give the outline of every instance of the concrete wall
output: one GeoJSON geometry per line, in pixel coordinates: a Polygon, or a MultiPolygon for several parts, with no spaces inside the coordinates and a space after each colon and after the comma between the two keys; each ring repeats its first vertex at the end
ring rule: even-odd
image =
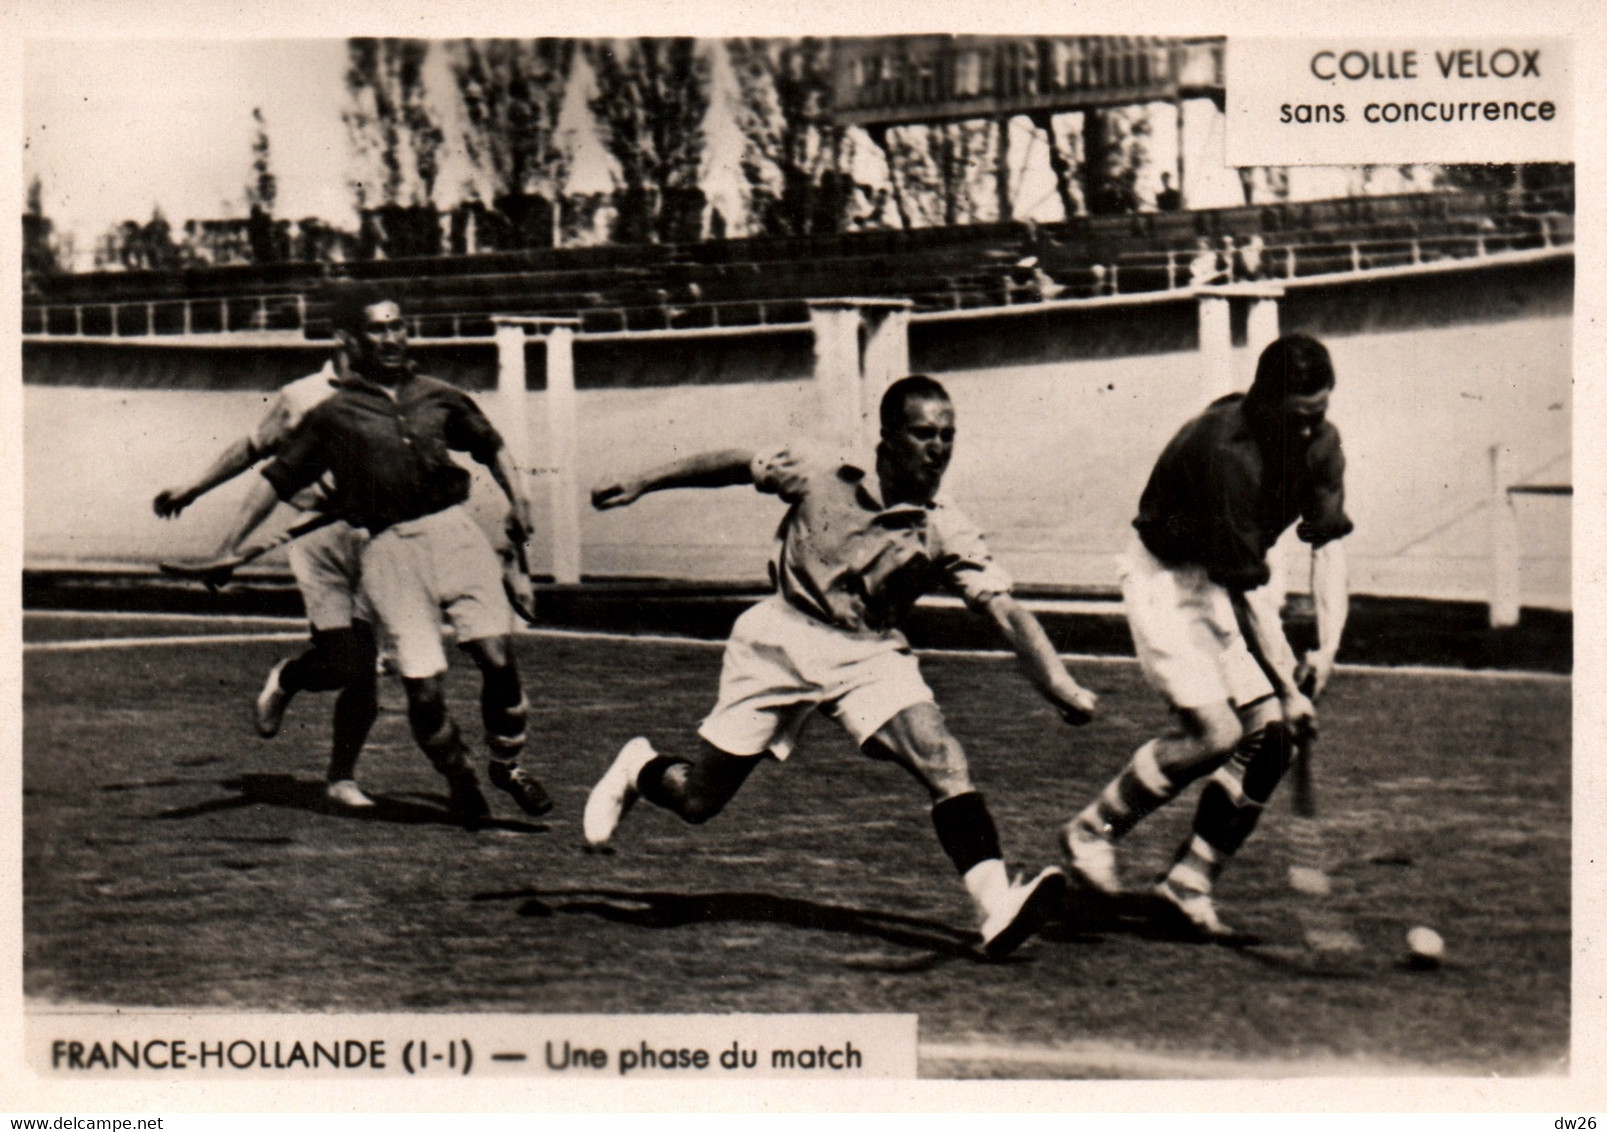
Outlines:
{"type": "MultiPolygon", "coordinates": [[[[1490,590],[1489,447],[1507,445],[1510,465],[1531,482],[1570,483],[1572,269],[1567,260],[1532,267],[1479,269],[1300,290],[1282,304],[1282,327],[1321,334],[1334,354],[1339,380],[1332,411],[1348,452],[1354,589],[1368,593],[1482,601],[1490,590]]],[[[961,433],[948,490],[989,529],[995,550],[1021,581],[1105,587],[1151,462],[1174,430],[1205,403],[1193,302],[1183,301],[913,324],[911,367],[940,375],[956,399],[961,433]]],[[[216,349],[59,343],[25,345],[26,551],[29,565],[144,562],[208,552],[240,495],[240,484],[221,489],[175,523],[156,521],[148,503],[158,488],[199,468],[223,445],[251,428],[273,386],[319,363],[320,348],[254,350],[222,360],[216,349]]],[[[810,374],[810,336],[801,332],[733,339],[576,343],[580,485],[709,447],[765,445],[812,432],[824,414],[810,374]]],[[[762,578],[780,505],[747,489],[658,494],[622,512],[581,514],[585,573],[748,580],[762,578]]],[[[531,346],[529,387],[521,405],[505,405],[494,391],[494,353],[483,344],[427,352],[426,364],[475,390],[493,415],[524,411],[531,442],[532,496],[545,516],[551,475],[541,346],[531,346]]],[[[1526,604],[1569,607],[1569,501],[1564,497],[1518,497],[1526,604]]],[[[481,476],[474,503],[488,523],[498,512],[495,489],[481,476]]],[[[1242,345],[1234,351],[1234,375],[1246,385],[1255,360],[1242,345]]]]}

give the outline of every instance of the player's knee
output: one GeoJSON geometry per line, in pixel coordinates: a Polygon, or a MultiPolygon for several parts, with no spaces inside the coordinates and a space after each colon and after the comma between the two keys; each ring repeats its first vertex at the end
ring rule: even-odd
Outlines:
{"type": "Polygon", "coordinates": [[[352,623],[351,627],[340,634],[340,639],[334,651],[334,656],[342,686],[360,688],[366,685],[371,689],[376,685],[378,654],[377,643],[373,627],[365,621],[357,620],[352,623]]]}
{"type": "Polygon", "coordinates": [[[508,637],[489,637],[466,642],[463,647],[470,655],[483,675],[489,679],[494,671],[505,670],[513,674],[512,678],[517,682],[517,672],[510,641],[508,637]]]}
{"type": "Polygon", "coordinates": [[[939,800],[970,792],[973,788],[969,775],[968,761],[963,748],[957,740],[945,730],[941,734],[929,736],[917,746],[913,754],[912,765],[924,780],[934,798],[939,800]]]}
{"type": "Polygon", "coordinates": [[[957,752],[957,757],[948,758],[932,767],[928,773],[929,785],[934,798],[939,800],[954,797],[973,791],[974,786],[970,778],[968,764],[962,752],[957,752]]]}
{"type": "Polygon", "coordinates": [[[927,787],[935,799],[953,797],[973,789],[969,775],[968,761],[963,747],[949,730],[935,704],[924,702],[902,712],[876,733],[864,746],[865,751],[876,754],[882,751],[911,770],[927,787]]]}
{"type": "Polygon", "coordinates": [[[1207,756],[1212,758],[1229,756],[1239,744],[1244,734],[1243,726],[1229,707],[1224,704],[1217,710],[1190,711],[1185,713],[1187,729],[1199,743],[1207,756]]]}
{"type": "Polygon", "coordinates": [[[685,764],[684,777],[680,778],[678,795],[673,810],[689,824],[703,824],[719,814],[735,795],[760,760],[756,757],[733,756],[707,747],[698,759],[685,764]]]}
{"type": "Polygon", "coordinates": [[[689,793],[683,796],[682,803],[677,812],[682,819],[689,824],[696,825],[704,824],[722,812],[730,797],[698,793],[689,793]]]}
{"type": "Polygon", "coordinates": [[[448,723],[444,693],[438,678],[415,679],[403,680],[407,696],[409,724],[416,740],[427,749],[432,739],[441,732],[448,723]]]}
{"type": "Polygon", "coordinates": [[[1268,801],[1290,765],[1294,749],[1293,738],[1286,726],[1279,720],[1248,735],[1241,745],[1249,756],[1243,772],[1243,788],[1245,796],[1254,803],[1263,804],[1268,801]]]}

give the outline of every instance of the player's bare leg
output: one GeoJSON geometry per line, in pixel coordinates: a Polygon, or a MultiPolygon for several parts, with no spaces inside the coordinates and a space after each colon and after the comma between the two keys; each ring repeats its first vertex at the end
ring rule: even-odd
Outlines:
{"type": "Polygon", "coordinates": [[[539,816],[551,810],[553,803],[545,788],[530,772],[519,765],[520,754],[527,741],[526,724],[529,708],[513,656],[510,637],[498,637],[465,642],[463,646],[477,664],[482,678],[481,710],[490,757],[488,776],[492,784],[510,795],[526,814],[539,816]]]}
{"type": "Polygon", "coordinates": [[[635,738],[625,745],[589,795],[582,821],[587,845],[594,850],[605,848],[623,817],[639,798],[644,798],[694,824],[702,824],[719,813],[765,756],[738,756],[727,753],[702,740],[697,754],[691,759],[659,755],[645,738],[635,738]]]}
{"type": "Polygon", "coordinates": [[[1062,845],[1076,875],[1087,885],[1111,895],[1122,890],[1114,845],[1144,818],[1172,800],[1197,779],[1213,771],[1232,755],[1244,732],[1233,706],[1225,702],[1177,711],[1181,730],[1145,743],[1135,753],[1127,765],[1062,832],[1062,845]]]}
{"type": "Polygon", "coordinates": [[[965,752],[948,728],[936,704],[924,701],[907,707],[886,724],[865,744],[865,753],[903,765],[927,790],[932,799],[932,819],[940,843],[958,870],[979,915],[984,952],[991,958],[1006,957],[1064,907],[1066,876],[1057,868],[1047,868],[1029,880],[1011,882],[1003,860],[996,827],[984,800],[971,783],[965,752]]]}

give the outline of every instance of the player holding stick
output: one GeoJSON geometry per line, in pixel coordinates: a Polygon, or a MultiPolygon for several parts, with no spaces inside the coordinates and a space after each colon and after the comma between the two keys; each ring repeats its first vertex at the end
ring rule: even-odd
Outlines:
{"type": "Polygon", "coordinates": [[[1121,562],[1124,605],[1145,677],[1173,707],[1181,727],[1140,747],[1120,774],[1065,829],[1061,838],[1074,871],[1086,883],[1109,894],[1120,890],[1114,842],[1200,777],[1210,776],[1199,801],[1192,833],[1156,889],[1201,936],[1223,938],[1234,934],[1218,919],[1212,890],[1220,871],[1245,842],[1289,764],[1295,737],[1315,732],[1314,702],[1330,678],[1349,602],[1342,538],[1354,528],[1344,509],[1344,461],[1338,430],[1325,419],[1335,377],[1326,347],[1306,335],[1280,337],[1262,352],[1251,391],[1220,399],[1183,427],[1160,455],[1141,499],[1133,539],[1121,562]],[[1295,659],[1279,620],[1282,594],[1270,582],[1267,556],[1283,532],[1298,519],[1297,535],[1314,548],[1313,578],[1319,645],[1307,658],[1311,692],[1302,691],[1295,659]]]}
{"type": "Polygon", "coordinates": [[[529,539],[533,524],[520,470],[495,429],[468,395],[455,387],[417,373],[408,356],[406,324],[397,303],[363,287],[345,287],[336,294],[332,321],[349,357],[349,371],[332,396],[309,411],[263,470],[223,548],[229,556],[276,505],[330,475],[338,489],[337,506],[369,538],[361,559],[364,592],[395,649],[415,740],[449,785],[451,808],[472,820],[490,812],[443,694],[447,660],[440,637],[443,612],[482,675],[481,714],[490,755],[489,779],[530,815],[544,814],[553,804],[539,781],[519,765],[529,711],[511,649],[512,609],[504,592],[505,578],[489,542],[461,505],[469,498],[470,476],[450,455],[461,450],[486,467],[511,504],[508,526],[516,547],[529,539]]]}
{"type": "MultiPolygon", "coordinates": [[[[273,738],[280,730],[289,701],[300,691],[337,691],[331,752],[326,773],[326,795],[332,803],[356,810],[374,805],[354,780],[356,764],[378,712],[376,677],[377,655],[371,610],[360,589],[360,559],[368,534],[333,516],[325,516],[314,526],[305,522],[303,536],[289,546],[288,557],[311,628],[311,646],[299,656],[283,658],[271,668],[255,704],[256,728],[263,738],[273,738]]],[[[192,480],[158,492],[152,507],[161,518],[174,518],[205,494],[273,455],[311,409],[333,395],[345,365],[343,352],[317,373],[295,380],[279,390],[253,432],[234,441],[192,480]]],[[[167,572],[196,578],[215,588],[227,582],[234,568],[250,559],[236,550],[238,519],[212,559],[193,567],[169,568],[167,572]]],[[[330,504],[331,483],[315,484],[289,502],[294,507],[314,514],[330,504]]],[[[250,548],[255,556],[278,545],[271,540],[250,548]]]]}
{"type": "Polygon", "coordinates": [[[965,752],[950,733],[903,635],[896,627],[920,595],[940,586],[960,594],[971,609],[993,620],[1036,688],[1074,725],[1090,719],[1097,699],[1070,677],[1034,616],[1014,602],[1009,576],[993,561],[980,531],[936,494],[953,451],[955,411],[943,386],[927,376],[913,376],[889,386],[881,404],[881,442],[873,458],[825,458],[790,449],[760,454],[734,450],[689,457],[636,477],[606,483],[593,491],[594,507],[606,509],[628,505],[649,492],[673,488],[750,484],[789,503],[773,568],[778,592],[740,616],[726,645],[718,701],[699,729],[702,745],[691,757],[659,755],[644,737],[627,743],[587,799],[584,834],[592,847],[607,845],[623,815],[640,795],[696,825],[716,816],[761,761],[787,759],[808,717],[818,708],[844,728],[866,755],[902,765],[928,791],[937,838],[961,875],[978,911],[985,953],[997,959],[1015,949],[1058,907],[1066,885],[1060,869],[1045,869],[1029,882],[1010,882],[992,816],[970,779],[965,752]]]}

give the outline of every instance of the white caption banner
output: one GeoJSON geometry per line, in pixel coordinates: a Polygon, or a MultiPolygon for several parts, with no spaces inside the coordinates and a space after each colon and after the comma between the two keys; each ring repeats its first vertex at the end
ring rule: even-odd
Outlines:
{"type": "Polygon", "coordinates": [[[1570,41],[1555,38],[1409,37],[1394,38],[1229,39],[1227,55],[1226,135],[1229,166],[1572,162],[1574,109],[1570,41]]]}
{"type": "Polygon", "coordinates": [[[647,1078],[710,1081],[744,1078],[915,1078],[918,1016],[912,1014],[556,1015],[451,1014],[391,1015],[222,1015],[178,1013],[68,1013],[31,1013],[27,1019],[29,1064],[40,1075],[81,1079],[149,1077],[165,1080],[327,1078],[498,1078],[539,1076],[602,1080],[647,1078]]]}

